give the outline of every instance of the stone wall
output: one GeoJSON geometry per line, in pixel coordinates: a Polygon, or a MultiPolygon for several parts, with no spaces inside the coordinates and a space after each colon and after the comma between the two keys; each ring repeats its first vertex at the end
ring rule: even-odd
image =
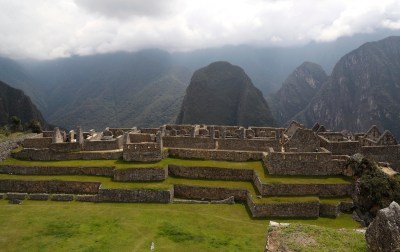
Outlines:
{"type": "Polygon", "coordinates": [[[81,145],[81,144],[77,142],[73,143],[67,142],[63,142],[61,143],[54,143],[49,146],[49,149],[55,152],[76,152],[81,151],[82,146],[81,145]]]}
{"type": "Polygon", "coordinates": [[[267,151],[269,147],[278,148],[280,147],[279,140],[273,139],[240,139],[234,138],[218,139],[214,139],[207,137],[183,137],[163,136],[163,143],[165,147],[174,148],[204,149],[234,150],[255,151],[267,151]]]}
{"type": "Polygon", "coordinates": [[[116,181],[162,181],[166,179],[168,175],[167,173],[167,169],[166,167],[164,168],[137,168],[119,169],[115,170],[114,173],[113,180],[116,181]]]}
{"type": "Polygon", "coordinates": [[[321,146],[329,151],[334,155],[352,155],[356,153],[359,153],[361,149],[361,144],[357,141],[329,141],[321,137],[321,146]]]}
{"type": "Polygon", "coordinates": [[[187,149],[169,148],[168,151],[170,157],[179,158],[195,159],[212,160],[216,160],[235,161],[239,162],[253,160],[262,160],[262,152],[237,151],[217,150],[209,150],[191,149],[187,149]]]}
{"type": "Polygon", "coordinates": [[[247,197],[247,189],[231,188],[227,188],[205,187],[200,186],[182,185],[174,185],[174,196],[179,198],[192,199],[218,200],[226,199],[233,196],[235,201],[240,202],[245,202],[247,197]]]}
{"type": "Polygon", "coordinates": [[[155,136],[154,134],[140,133],[136,133],[132,134],[133,133],[129,134],[129,139],[131,143],[135,143],[150,142],[155,142],[155,136]]]}
{"type": "Polygon", "coordinates": [[[290,218],[294,217],[299,218],[319,218],[319,201],[302,202],[290,203],[271,203],[255,204],[249,194],[247,201],[248,207],[252,215],[252,217],[257,218],[271,217],[274,218],[290,218]]]}
{"type": "Polygon", "coordinates": [[[320,140],[316,133],[309,129],[297,128],[297,129],[289,139],[284,145],[286,151],[292,151],[290,150],[295,149],[301,152],[312,152],[319,148],[320,146],[320,140]]]}
{"type": "Polygon", "coordinates": [[[164,158],[164,154],[161,148],[160,144],[154,143],[134,143],[132,144],[125,144],[123,150],[123,160],[126,161],[150,162],[154,162],[162,160],[164,158]]]}
{"type": "Polygon", "coordinates": [[[105,176],[112,177],[114,173],[114,167],[68,167],[46,166],[25,166],[3,165],[0,164],[0,173],[5,174],[29,175],[86,175],[101,176],[105,176]]]}
{"type": "Polygon", "coordinates": [[[223,180],[246,181],[251,181],[253,178],[253,173],[254,175],[253,169],[231,169],[227,168],[207,167],[193,167],[173,165],[168,165],[168,171],[169,175],[179,177],[199,179],[223,180]]]}
{"type": "Polygon", "coordinates": [[[28,138],[23,141],[23,144],[24,148],[33,148],[37,149],[48,148],[52,142],[52,137],[36,137],[32,138],[28,138]]]}
{"type": "Polygon", "coordinates": [[[322,217],[336,217],[339,215],[340,211],[340,207],[341,203],[340,202],[336,202],[338,203],[332,204],[320,203],[319,214],[322,217]]]}
{"type": "Polygon", "coordinates": [[[92,151],[111,150],[122,149],[122,140],[123,140],[122,136],[119,136],[118,138],[110,140],[106,140],[88,141],[84,141],[83,148],[84,151],[92,151]]]}
{"type": "Polygon", "coordinates": [[[342,174],[343,167],[345,160],[333,160],[330,152],[323,150],[323,152],[276,152],[272,151],[267,155],[263,157],[263,163],[269,174],[278,175],[337,175],[342,174]]]}
{"type": "Polygon", "coordinates": [[[350,184],[262,184],[260,193],[264,196],[297,196],[314,195],[322,197],[327,197],[344,196],[351,195],[353,189],[353,185],[349,183],[350,184]]]}
{"type": "Polygon", "coordinates": [[[66,153],[52,151],[49,149],[25,149],[17,153],[14,153],[12,156],[19,159],[34,160],[42,161],[49,160],[53,161],[62,160],[85,160],[108,159],[117,159],[122,158],[122,151],[118,151],[106,152],[108,151],[100,152],[101,151],[95,152],[69,152],[71,153],[65,152],[66,153]]]}
{"type": "Polygon", "coordinates": [[[163,143],[164,147],[173,148],[183,148],[202,149],[215,149],[215,142],[213,139],[206,137],[184,137],[164,136],[163,139],[163,143]]]}
{"type": "Polygon", "coordinates": [[[42,180],[38,181],[28,180],[16,180],[10,179],[8,180],[0,180],[0,192],[13,192],[36,193],[61,193],[76,194],[80,193],[85,194],[97,194],[101,183],[99,182],[87,182],[65,181],[58,181],[54,180],[50,181],[42,180]]]}
{"type": "Polygon", "coordinates": [[[243,139],[245,140],[239,139],[218,139],[217,142],[218,149],[225,150],[235,150],[256,151],[267,151],[271,147],[277,149],[281,148],[280,147],[279,140],[275,139],[243,139]]]}
{"type": "Polygon", "coordinates": [[[400,145],[393,145],[391,146],[363,146],[361,149],[361,153],[367,157],[372,159],[377,162],[388,162],[390,163],[392,168],[398,172],[400,172],[400,145]]]}
{"type": "Polygon", "coordinates": [[[173,190],[162,190],[140,189],[100,189],[97,198],[97,202],[121,202],[140,203],[138,202],[147,203],[168,203],[172,202],[173,190]]]}

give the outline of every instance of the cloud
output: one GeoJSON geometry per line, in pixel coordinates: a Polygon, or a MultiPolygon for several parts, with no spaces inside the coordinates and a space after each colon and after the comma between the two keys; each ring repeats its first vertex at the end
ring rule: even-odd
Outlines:
{"type": "Polygon", "coordinates": [[[94,12],[109,17],[123,19],[128,18],[134,16],[149,16],[153,17],[166,14],[170,12],[174,4],[174,0],[167,0],[169,1],[161,0],[110,0],[75,0],[75,4],[83,8],[89,12],[94,12]]]}
{"type": "Polygon", "coordinates": [[[2,11],[0,18],[0,55],[14,58],[23,57],[42,59],[111,52],[124,50],[131,51],[152,47],[173,51],[183,51],[216,46],[244,44],[260,46],[292,46],[304,44],[313,41],[325,42],[334,40],[342,36],[350,36],[356,33],[369,33],[383,28],[400,30],[400,3],[396,0],[367,1],[355,0],[318,1],[310,0],[204,0],[200,1],[188,0],[148,0],[144,1],[134,0],[62,0],[54,1],[38,0],[34,1],[24,0],[16,1],[0,0],[0,7],[2,11]]]}

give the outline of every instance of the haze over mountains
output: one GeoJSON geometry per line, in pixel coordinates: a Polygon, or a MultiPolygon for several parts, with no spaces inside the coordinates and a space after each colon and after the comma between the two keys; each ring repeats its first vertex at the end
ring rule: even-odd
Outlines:
{"type": "MultiPolygon", "coordinates": [[[[368,114],[362,117],[352,114],[347,117],[343,116],[350,105],[346,105],[338,115],[333,108],[343,106],[336,103],[343,98],[335,97],[347,95],[341,88],[339,92],[323,91],[341,86],[334,84],[341,80],[339,72],[346,73],[347,83],[342,85],[350,87],[353,83],[354,76],[362,74],[370,76],[369,84],[363,87],[369,90],[390,88],[389,94],[395,91],[398,80],[396,76],[397,59],[392,59],[390,50],[397,50],[397,46],[392,46],[372,52],[361,58],[369,61],[357,73],[355,69],[337,66],[349,63],[338,63],[328,80],[332,68],[342,56],[366,42],[381,38],[386,32],[367,35],[360,35],[341,39],[331,43],[312,44],[294,48],[258,48],[247,46],[230,46],[200,50],[183,53],[169,53],[156,49],[144,50],[133,53],[124,52],[89,56],[76,56],[68,58],[45,61],[24,60],[18,62],[10,59],[0,58],[0,79],[15,87],[23,89],[43,113],[44,117],[52,124],[68,128],[73,128],[80,125],[87,129],[93,128],[101,129],[107,126],[114,127],[150,127],[175,122],[178,114],[188,85],[194,71],[207,65],[214,61],[222,60],[227,61],[242,68],[250,78],[255,86],[262,91],[267,100],[277,122],[281,125],[295,118],[309,125],[317,121],[332,129],[364,130],[378,119],[382,119],[382,126],[392,130],[395,134],[400,135],[396,127],[389,126],[396,116],[394,110],[398,105],[391,105],[382,110],[377,111],[359,109],[357,113],[375,113],[374,117],[368,114]],[[382,64],[382,71],[374,71],[374,64],[382,64]],[[348,122],[355,118],[359,120],[356,126],[348,122]],[[378,77],[379,73],[389,75],[386,77],[378,77]],[[333,118],[328,118],[323,114],[330,113],[333,118]],[[387,81],[386,85],[381,85],[381,81],[387,81]],[[284,82],[281,89],[276,93],[280,85],[284,82]],[[301,64],[306,61],[310,63],[301,64]]],[[[375,99],[365,98],[376,106],[382,104],[378,101],[377,93],[368,91],[360,95],[348,96],[351,100],[351,108],[357,106],[357,98],[373,95],[375,99]]],[[[395,96],[380,95],[387,101],[397,100],[395,96]]],[[[356,83],[348,92],[351,93],[361,87],[356,83]]]]}

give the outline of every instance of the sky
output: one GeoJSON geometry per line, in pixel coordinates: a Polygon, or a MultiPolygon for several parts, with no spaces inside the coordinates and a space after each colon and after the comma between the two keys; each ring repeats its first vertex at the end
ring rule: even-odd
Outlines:
{"type": "Polygon", "coordinates": [[[261,47],[274,46],[290,46],[303,45],[313,41],[320,43],[332,41],[343,36],[350,36],[356,33],[371,33],[380,29],[400,30],[400,1],[394,0],[231,0],[83,0],[0,0],[0,56],[14,58],[50,59],[75,55],[87,55],[120,51],[135,51],[146,48],[159,48],[170,52],[191,50],[229,45],[249,45],[261,47]]]}

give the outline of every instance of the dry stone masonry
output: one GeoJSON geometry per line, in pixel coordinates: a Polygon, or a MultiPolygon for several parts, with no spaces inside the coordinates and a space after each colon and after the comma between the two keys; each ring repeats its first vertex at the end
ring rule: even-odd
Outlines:
{"type": "MultiPolygon", "coordinates": [[[[328,131],[323,125],[316,124],[311,130],[294,121],[287,128],[226,126],[216,125],[164,125],[158,128],[107,128],[101,132],[93,130],[85,132],[80,128],[66,132],[56,128],[52,131],[46,131],[23,141],[23,150],[13,154],[13,158],[29,160],[62,160],[121,159],[127,162],[157,162],[168,157],[188,159],[219,160],[241,162],[253,160],[261,162],[265,174],[269,176],[347,176],[345,164],[351,154],[361,153],[379,162],[385,162],[385,167],[400,171],[400,146],[392,134],[387,131],[381,132],[375,125],[365,133],[335,132],[328,131]]],[[[14,174],[17,179],[0,179],[0,193],[6,193],[5,198],[21,200],[44,200],[102,202],[138,202],[171,203],[175,197],[196,201],[212,200],[221,203],[241,202],[246,204],[252,217],[300,217],[337,216],[340,211],[351,211],[352,206],[351,202],[322,203],[318,197],[339,197],[351,195],[353,188],[352,183],[298,183],[294,182],[270,183],[263,181],[263,174],[252,169],[227,168],[175,165],[170,164],[162,167],[116,169],[116,167],[67,167],[2,165],[0,162],[0,174],[14,174]],[[71,175],[108,177],[116,182],[161,182],[167,180],[170,175],[176,178],[210,180],[240,181],[253,184],[254,189],[202,186],[176,183],[168,189],[141,189],[103,188],[100,182],[61,181],[57,180],[20,180],[17,175],[71,175]],[[306,196],[312,195],[312,200],[272,202],[262,199],[271,197],[306,196]]]]}

